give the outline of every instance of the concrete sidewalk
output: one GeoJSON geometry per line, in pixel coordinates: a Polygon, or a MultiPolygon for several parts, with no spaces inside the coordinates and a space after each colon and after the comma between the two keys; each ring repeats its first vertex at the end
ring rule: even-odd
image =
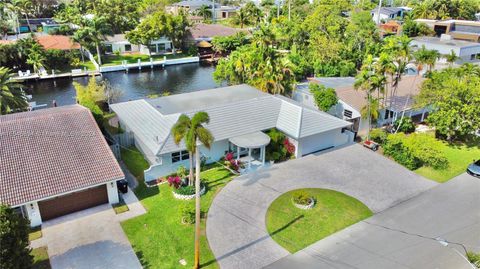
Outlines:
{"type": "Polygon", "coordinates": [[[119,214],[116,215],[116,219],[120,222],[142,215],[146,213],[145,209],[141,203],[137,198],[134,193],[129,187],[127,193],[121,195],[129,210],[123,213],[119,214]]]}

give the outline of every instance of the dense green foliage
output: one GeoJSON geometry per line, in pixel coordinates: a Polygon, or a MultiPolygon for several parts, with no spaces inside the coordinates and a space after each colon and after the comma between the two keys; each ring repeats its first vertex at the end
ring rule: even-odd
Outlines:
{"type": "Polygon", "coordinates": [[[415,131],[415,125],[411,119],[412,118],[406,117],[404,117],[396,120],[393,125],[394,129],[398,132],[402,132],[407,134],[415,131]]]}
{"type": "Polygon", "coordinates": [[[92,113],[95,119],[101,127],[103,123],[103,117],[104,113],[101,108],[101,103],[106,100],[105,85],[98,82],[94,76],[89,79],[88,85],[84,86],[76,82],[73,84],[76,90],[76,94],[77,102],[82,105],[89,109],[92,113]]]}
{"type": "Polygon", "coordinates": [[[382,145],[386,142],[388,133],[383,129],[379,128],[375,128],[377,129],[372,129],[370,132],[370,140],[374,140],[373,141],[382,145]]]}
{"type": "Polygon", "coordinates": [[[320,110],[325,111],[329,111],[332,107],[333,106],[337,104],[338,100],[338,98],[334,89],[332,88],[327,88],[323,85],[314,83],[310,83],[309,86],[310,90],[313,95],[315,103],[320,110]]]}
{"type": "Polygon", "coordinates": [[[0,67],[0,115],[11,113],[17,111],[22,111],[26,109],[28,105],[26,97],[24,93],[21,88],[22,85],[11,79],[10,69],[2,67],[0,67]]]}
{"type": "Polygon", "coordinates": [[[240,47],[249,43],[249,40],[244,32],[238,32],[238,33],[231,36],[218,36],[214,37],[211,43],[216,51],[222,53],[229,53],[235,50],[240,47]]]}
{"type": "Polygon", "coordinates": [[[409,37],[424,36],[430,36],[434,35],[434,31],[427,25],[424,23],[419,23],[415,22],[411,16],[407,16],[404,21],[403,25],[402,26],[402,30],[403,34],[409,37]]]}
{"type": "Polygon", "coordinates": [[[0,254],[1,268],[4,269],[31,268],[33,263],[33,258],[30,254],[31,250],[29,246],[28,233],[30,228],[28,219],[24,218],[8,206],[6,205],[0,204],[0,254]]]}
{"type": "Polygon", "coordinates": [[[407,136],[403,133],[389,134],[383,146],[384,154],[393,158],[393,159],[411,170],[417,169],[422,166],[428,166],[437,169],[446,169],[448,166],[448,160],[441,150],[442,144],[432,136],[428,134],[411,134],[407,136]]]}
{"type": "Polygon", "coordinates": [[[356,199],[342,193],[331,190],[323,189],[302,189],[288,192],[281,195],[269,206],[266,216],[266,227],[270,235],[277,243],[290,252],[294,253],[334,233],[373,215],[369,208],[356,199]],[[306,210],[300,209],[294,206],[292,202],[292,197],[299,191],[307,193],[308,197],[312,197],[316,202],[313,208],[306,210]]]}
{"type": "Polygon", "coordinates": [[[474,132],[480,129],[480,67],[467,64],[457,68],[450,68],[439,71],[432,72],[429,77],[423,84],[419,95],[416,100],[418,105],[422,107],[430,104],[433,109],[426,121],[435,128],[438,135],[448,140],[463,139],[468,139],[472,137],[474,132]]]}
{"type": "Polygon", "coordinates": [[[409,5],[413,7],[413,14],[415,18],[430,19],[456,19],[475,20],[475,15],[480,9],[480,2],[477,0],[424,0],[420,1],[416,0],[410,0],[409,5]]]}
{"type": "Polygon", "coordinates": [[[266,150],[266,159],[272,161],[277,162],[284,161],[294,156],[294,154],[288,150],[286,146],[285,147],[285,142],[288,138],[284,134],[276,129],[270,129],[267,133],[271,140],[269,144],[267,145],[266,150]]]}

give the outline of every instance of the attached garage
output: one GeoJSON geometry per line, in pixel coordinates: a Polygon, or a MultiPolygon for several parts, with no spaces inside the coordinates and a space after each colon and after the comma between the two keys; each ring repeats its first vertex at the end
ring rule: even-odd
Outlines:
{"type": "Polygon", "coordinates": [[[335,136],[340,133],[339,129],[330,131],[306,137],[300,139],[300,143],[302,156],[330,148],[334,147],[335,143],[335,136]]]}
{"type": "Polygon", "coordinates": [[[38,202],[39,209],[42,221],[45,221],[71,213],[85,209],[95,206],[103,204],[108,203],[108,196],[107,192],[106,185],[102,185],[97,187],[96,187],[77,192],[57,197],[47,200],[38,202]]]}

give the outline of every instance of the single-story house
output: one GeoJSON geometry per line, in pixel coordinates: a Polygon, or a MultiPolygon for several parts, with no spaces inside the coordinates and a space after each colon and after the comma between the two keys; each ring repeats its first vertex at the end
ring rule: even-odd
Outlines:
{"type": "Polygon", "coordinates": [[[226,26],[219,24],[210,24],[200,23],[194,25],[190,27],[186,37],[187,42],[192,43],[197,43],[203,41],[211,42],[214,37],[225,36],[230,36],[240,32],[248,33],[249,32],[245,29],[234,28],[226,26]]]}
{"type": "Polygon", "coordinates": [[[30,223],[32,227],[40,225],[44,221],[87,208],[106,203],[114,204],[119,202],[116,181],[123,179],[124,175],[118,163],[89,110],[79,104],[28,112],[17,113],[0,116],[0,203],[5,204],[17,209],[19,213],[30,219],[30,223]]]}
{"type": "Polygon", "coordinates": [[[439,20],[419,19],[414,20],[419,23],[424,23],[432,29],[435,33],[437,37],[441,37],[441,35],[446,34],[450,35],[454,39],[475,42],[480,42],[480,21],[456,20],[452,19],[448,20],[439,20]]]}
{"type": "Polygon", "coordinates": [[[383,21],[386,21],[394,19],[403,19],[406,13],[410,11],[410,9],[405,7],[382,7],[380,8],[380,12],[378,12],[378,7],[371,10],[371,15],[374,22],[379,23],[383,21]]]}
{"type": "Polygon", "coordinates": [[[227,19],[232,17],[236,15],[240,7],[236,6],[223,6],[218,3],[214,3],[213,1],[205,0],[184,0],[186,1],[181,1],[173,4],[166,7],[167,12],[174,14],[178,14],[180,10],[186,10],[189,14],[194,15],[198,15],[197,12],[202,6],[207,6],[212,13],[214,13],[216,20],[227,19]]]}
{"type": "Polygon", "coordinates": [[[188,154],[183,143],[177,146],[171,134],[171,129],[181,114],[191,116],[200,110],[208,113],[210,117],[210,123],[206,126],[212,133],[215,139],[210,151],[200,144],[200,152],[206,159],[207,163],[215,162],[229,152],[233,152],[237,157],[248,155],[250,161],[256,160],[261,166],[265,161],[265,148],[271,139],[263,131],[275,128],[284,133],[295,147],[295,156],[300,157],[315,152],[345,144],[353,141],[353,133],[345,130],[351,123],[303,105],[286,97],[264,93],[246,84],[162,97],[155,99],[145,99],[113,104],[109,106],[117,114],[120,125],[126,132],[133,135],[136,147],[141,151],[151,166],[145,173],[145,179],[149,181],[175,171],[180,164],[188,167],[188,154]]]}
{"type": "MultiPolygon", "coordinates": [[[[432,50],[436,50],[442,55],[447,55],[454,51],[458,58],[457,63],[475,62],[480,60],[480,43],[454,39],[450,35],[444,34],[439,38],[437,37],[414,37],[411,43],[411,47],[415,50],[423,47],[424,45],[426,49],[432,50]]],[[[438,60],[445,63],[446,61],[445,56],[438,60]]]]}
{"type": "Polygon", "coordinates": [[[112,54],[118,51],[122,54],[125,53],[139,53],[148,55],[150,50],[152,54],[161,54],[172,51],[172,42],[166,38],[161,38],[157,40],[152,41],[150,47],[142,45],[138,45],[132,44],[126,39],[124,34],[116,34],[112,36],[107,36],[107,40],[103,42],[105,49],[105,54],[112,54]]]}
{"type": "Polygon", "coordinates": [[[76,50],[80,49],[80,44],[77,43],[72,41],[72,40],[69,36],[59,35],[37,35],[39,36],[35,36],[35,40],[42,46],[46,49],[71,50],[76,50]]]}
{"type": "MultiPolygon", "coordinates": [[[[352,123],[350,130],[356,134],[364,134],[368,128],[368,124],[367,120],[362,118],[361,114],[362,108],[366,106],[366,92],[354,88],[355,77],[339,77],[335,78],[324,77],[310,78],[308,83],[299,83],[293,97],[293,99],[305,105],[317,109],[313,96],[310,92],[308,84],[313,83],[321,84],[328,88],[334,88],[339,100],[336,106],[332,107],[327,113],[352,123]]],[[[381,108],[379,112],[380,115],[377,121],[377,126],[382,126],[390,123],[401,117],[403,113],[406,117],[411,117],[418,122],[422,122],[428,114],[429,108],[418,109],[414,107],[414,97],[419,94],[421,85],[425,79],[420,76],[407,75],[402,78],[398,85],[395,96],[391,98],[388,96],[386,100],[386,107],[381,108]],[[390,107],[390,100],[392,104],[390,107]]]]}

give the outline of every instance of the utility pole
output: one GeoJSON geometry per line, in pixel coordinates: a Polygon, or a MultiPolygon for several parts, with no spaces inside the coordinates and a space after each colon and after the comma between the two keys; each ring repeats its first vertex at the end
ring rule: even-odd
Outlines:
{"type": "Polygon", "coordinates": [[[380,12],[382,4],[382,0],[380,0],[379,3],[379,4],[377,12],[377,17],[376,24],[379,25],[380,23],[380,12]]]}

